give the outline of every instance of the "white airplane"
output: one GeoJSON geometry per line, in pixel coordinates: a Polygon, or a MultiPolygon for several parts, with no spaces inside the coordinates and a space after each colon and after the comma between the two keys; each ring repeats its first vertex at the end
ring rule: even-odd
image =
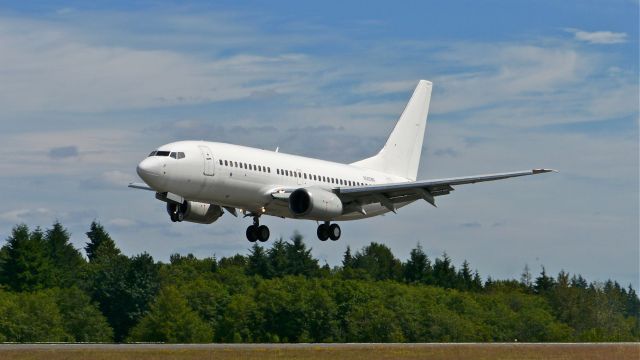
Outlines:
{"type": "Polygon", "coordinates": [[[267,226],[259,224],[260,216],[265,215],[296,219],[314,220],[318,222],[317,235],[320,240],[339,240],[342,231],[336,221],[356,220],[392,212],[421,198],[435,207],[435,197],[450,194],[454,186],[550,172],[555,170],[543,169],[432,180],[416,180],[420,160],[433,83],[421,79],[383,148],[374,156],[349,164],[343,164],[259,149],[223,143],[200,141],[178,141],[161,146],[137,165],[137,173],[146,183],[130,183],[129,187],[154,191],[157,199],[167,203],[167,210],[173,222],[186,221],[207,224],[214,223],[225,211],[237,217],[237,208],[246,216],[253,217],[253,224],[246,229],[246,237],[251,242],[268,240],[270,232],[267,226]]]}

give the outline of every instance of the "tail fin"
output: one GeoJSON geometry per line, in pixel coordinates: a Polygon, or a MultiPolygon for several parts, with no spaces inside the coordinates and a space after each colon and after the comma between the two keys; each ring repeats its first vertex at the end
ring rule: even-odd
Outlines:
{"type": "Polygon", "coordinates": [[[392,174],[412,180],[416,180],[424,137],[432,89],[432,83],[425,80],[420,80],[412,96],[383,148],[377,155],[351,164],[358,166],[392,174]]]}

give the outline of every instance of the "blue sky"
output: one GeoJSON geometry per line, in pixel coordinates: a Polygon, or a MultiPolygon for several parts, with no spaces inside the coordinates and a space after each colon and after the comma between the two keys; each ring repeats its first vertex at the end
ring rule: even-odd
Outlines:
{"type": "Polygon", "coordinates": [[[336,265],[348,244],[355,250],[373,241],[387,244],[403,259],[419,241],[432,258],[446,251],[459,265],[465,258],[486,277],[517,278],[525,264],[537,271],[543,265],[553,274],[563,269],[596,280],[615,279],[638,288],[638,118],[638,1],[524,1],[376,2],[216,2],[112,2],[95,5],[78,2],[0,2],[0,141],[5,147],[0,159],[0,185],[4,189],[0,206],[0,237],[5,240],[12,226],[20,222],[47,227],[57,218],[69,227],[78,248],[86,241],[83,234],[94,218],[103,223],[128,255],[146,251],[163,261],[173,252],[223,256],[249,249],[243,233],[249,221],[226,216],[210,226],[170,223],[162,204],[146,193],[125,188],[135,178],[135,164],[158,145],[181,139],[203,139],[236,143],[349,163],[375,153],[381,147],[419,78],[433,80],[434,89],[419,178],[434,178],[544,167],[559,168],[558,174],[457,188],[450,196],[439,198],[439,209],[419,202],[389,216],[342,224],[344,237],[337,243],[319,243],[315,238],[315,223],[265,218],[274,236],[289,237],[295,229],[303,234],[317,257],[336,265]]]}

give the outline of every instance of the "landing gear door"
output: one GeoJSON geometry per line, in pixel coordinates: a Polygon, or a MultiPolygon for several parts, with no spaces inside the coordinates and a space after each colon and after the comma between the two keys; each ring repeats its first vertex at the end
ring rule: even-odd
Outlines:
{"type": "Polygon", "coordinates": [[[203,174],[209,176],[213,176],[214,174],[214,160],[211,152],[208,146],[199,146],[199,148],[203,157],[204,164],[203,167],[203,174]]]}

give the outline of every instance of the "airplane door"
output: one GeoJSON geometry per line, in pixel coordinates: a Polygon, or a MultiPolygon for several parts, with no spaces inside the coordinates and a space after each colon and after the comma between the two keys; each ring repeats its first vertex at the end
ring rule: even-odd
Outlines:
{"type": "Polygon", "coordinates": [[[203,174],[209,176],[213,176],[214,174],[214,160],[211,152],[208,146],[199,146],[204,161],[203,170],[203,174]]]}

